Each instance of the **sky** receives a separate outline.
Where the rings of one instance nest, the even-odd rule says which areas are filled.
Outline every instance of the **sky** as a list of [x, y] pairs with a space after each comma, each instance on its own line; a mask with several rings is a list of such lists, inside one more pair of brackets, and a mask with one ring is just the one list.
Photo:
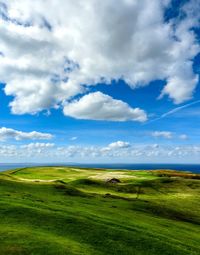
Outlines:
[[5, 163], [23, 162], [52, 163], [62, 162], [93, 163], [200, 163], [200, 83], [199, 79], [200, 69], [200, 0], [117, 0], [100, 1], [96, 0], [56, 0], [0, 0], [0, 162]]

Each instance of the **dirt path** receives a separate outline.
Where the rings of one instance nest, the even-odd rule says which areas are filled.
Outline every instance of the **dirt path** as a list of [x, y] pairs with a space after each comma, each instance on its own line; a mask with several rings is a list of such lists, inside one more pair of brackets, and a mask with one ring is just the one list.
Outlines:
[[39, 182], [48, 183], [58, 181], [58, 179], [49, 180], [35, 179], [30, 179], [20, 178], [18, 177], [17, 179], [22, 181], [31, 182]]

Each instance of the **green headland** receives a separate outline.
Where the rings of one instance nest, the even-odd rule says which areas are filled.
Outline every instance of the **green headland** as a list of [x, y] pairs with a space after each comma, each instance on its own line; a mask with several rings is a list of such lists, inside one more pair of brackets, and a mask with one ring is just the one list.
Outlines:
[[7, 255], [95, 255], [200, 255], [200, 175], [169, 170], [143, 171], [115, 170], [86, 169], [71, 167], [38, 167], [12, 170], [0, 173], [0, 255]]

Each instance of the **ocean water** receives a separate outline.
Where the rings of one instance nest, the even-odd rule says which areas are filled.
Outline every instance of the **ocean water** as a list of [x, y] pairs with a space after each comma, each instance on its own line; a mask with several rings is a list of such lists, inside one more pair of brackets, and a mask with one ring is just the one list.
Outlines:
[[145, 170], [164, 169], [169, 169], [185, 171], [189, 171], [195, 173], [199, 173], [200, 175], [200, 164], [74, 164], [76, 163], [70, 164], [58, 164], [60, 163], [52, 164], [43, 164], [23, 163], [18, 163], [14, 164], [0, 164], [0, 171], [3, 171], [12, 169], [28, 167], [37, 166], [71, 166], [93, 168], [99, 168], [114, 169], [118, 169], [137, 170]]

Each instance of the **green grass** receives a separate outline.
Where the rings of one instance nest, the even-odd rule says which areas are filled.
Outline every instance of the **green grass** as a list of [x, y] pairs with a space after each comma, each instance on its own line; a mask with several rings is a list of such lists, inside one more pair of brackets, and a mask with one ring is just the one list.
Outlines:
[[[26, 255], [65, 255], [80, 254], [95, 255], [122, 254], [130, 255], [200, 255], [200, 237], [199, 233], [200, 217], [200, 182], [199, 175], [194, 175], [173, 171], [139, 171], [84, 169], [61, 167], [39, 167], [37, 168], [27, 168], [7, 171], [0, 174], [0, 254]], [[110, 184], [105, 181], [114, 177], [118, 178], [121, 182], [117, 184]]]

